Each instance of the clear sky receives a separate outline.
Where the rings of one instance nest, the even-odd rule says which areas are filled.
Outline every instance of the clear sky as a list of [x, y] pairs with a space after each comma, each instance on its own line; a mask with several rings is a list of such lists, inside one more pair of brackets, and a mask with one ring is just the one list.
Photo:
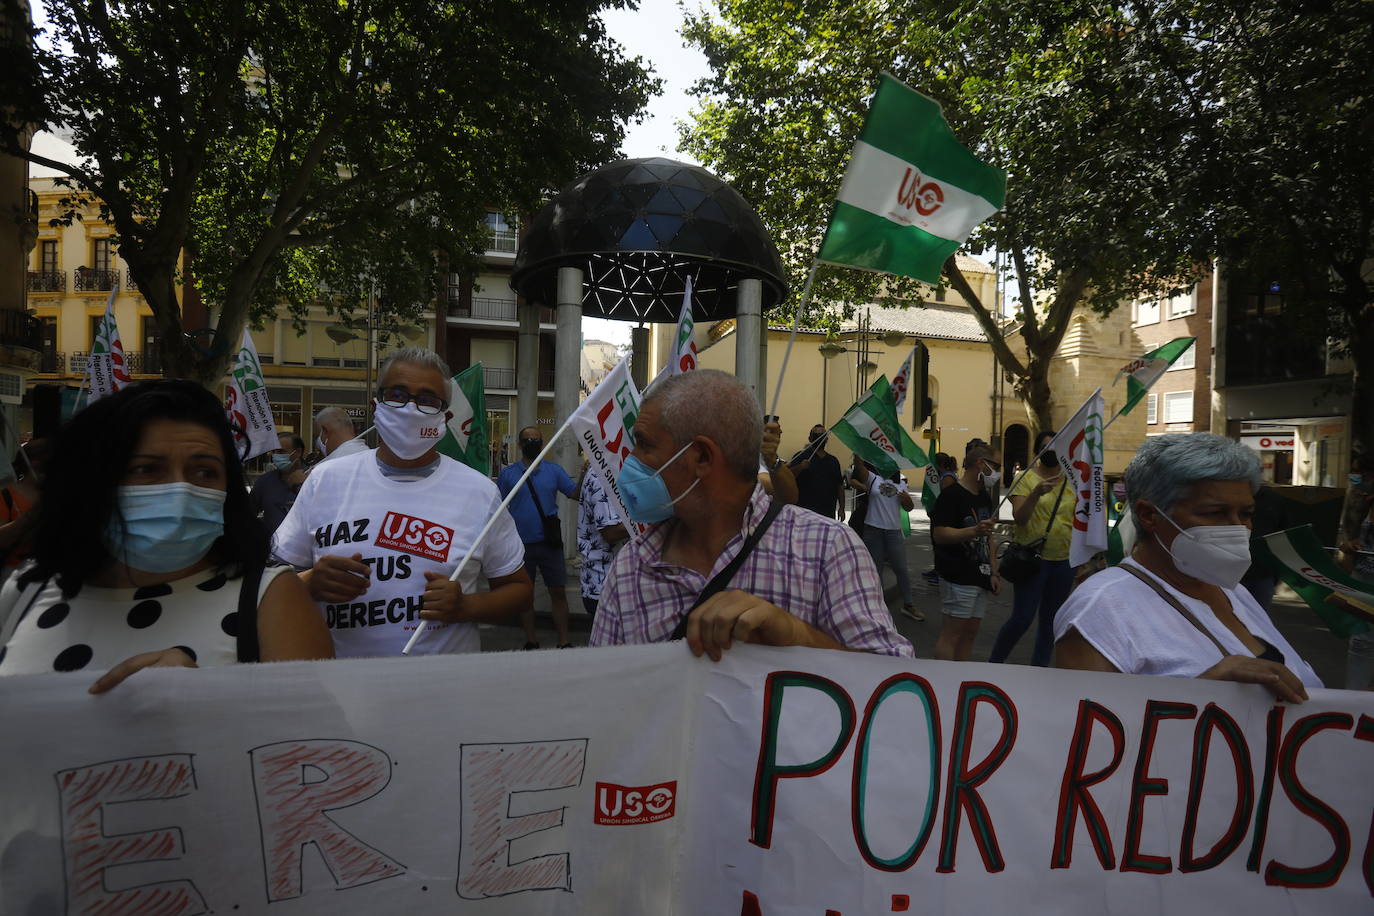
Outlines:
[[[678, 121], [686, 120], [693, 102], [687, 91], [691, 84], [709, 72], [707, 61], [698, 50], [685, 47], [680, 33], [684, 18], [683, 4], [676, 0], [639, 0], [639, 10], [609, 10], [602, 15], [611, 35], [630, 55], [642, 57], [663, 81], [663, 93], [650, 102], [644, 123], [629, 125], [623, 149], [627, 158], [662, 156], [695, 163], [696, 159], [678, 149]], [[629, 343], [631, 324], [588, 317], [584, 319], [584, 337], [623, 344]], [[699, 0], [688, 0], [694, 10]]]

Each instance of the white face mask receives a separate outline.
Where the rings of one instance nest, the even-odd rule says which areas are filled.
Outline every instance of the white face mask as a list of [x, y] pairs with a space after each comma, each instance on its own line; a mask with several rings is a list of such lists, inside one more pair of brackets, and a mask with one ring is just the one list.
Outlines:
[[990, 470], [980, 475], [985, 486], [990, 487], [994, 486], [1000, 481], [1000, 471], [996, 470]]
[[399, 458], [406, 460], [417, 459], [436, 446], [443, 436], [446, 418], [443, 412], [436, 414], [422, 414], [414, 402], [407, 403], [404, 407], [395, 408], [379, 403], [374, 399], [374, 423], [381, 438], [388, 448]]
[[325, 443], [321, 437], [317, 435], [315, 438], [315, 445], [322, 456], [327, 456], [329, 451]]
[[1195, 579], [1229, 589], [1235, 588], [1251, 564], [1250, 545], [1251, 530], [1242, 525], [1196, 526], [1184, 529], [1161, 511], [1160, 515], [1181, 532], [1173, 541], [1172, 547], [1165, 547], [1179, 572]]

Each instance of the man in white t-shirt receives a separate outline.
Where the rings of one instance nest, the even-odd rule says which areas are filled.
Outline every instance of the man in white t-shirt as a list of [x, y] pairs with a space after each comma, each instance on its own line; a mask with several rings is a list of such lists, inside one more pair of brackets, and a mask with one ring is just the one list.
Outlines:
[[[532, 585], [523, 567], [524, 548], [511, 516], [504, 510], [456, 582], [448, 579], [487, 521], [498, 511], [501, 496], [487, 476], [436, 452], [446, 423], [448, 366], [431, 350], [411, 347], [396, 351], [382, 367], [373, 418], [381, 440], [378, 450], [349, 455], [316, 466], [274, 538], [274, 555], [299, 569], [333, 636], [338, 657], [397, 656], [423, 619], [429, 625], [412, 653], [436, 654], [480, 651], [477, 623], [504, 621], [514, 616], [532, 599]], [[490, 591], [478, 592], [479, 577], [488, 580]]]
[[924, 621], [924, 614], [915, 608], [911, 588], [902, 523], [902, 513], [915, 508], [906, 481], [896, 472], [889, 479], [870, 471], [864, 462], [856, 460], [853, 467], [852, 482], [866, 492], [868, 498], [862, 538], [872, 557], [880, 577], [885, 563], [893, 569], [902, 602], [902, 613], [913, 620]]

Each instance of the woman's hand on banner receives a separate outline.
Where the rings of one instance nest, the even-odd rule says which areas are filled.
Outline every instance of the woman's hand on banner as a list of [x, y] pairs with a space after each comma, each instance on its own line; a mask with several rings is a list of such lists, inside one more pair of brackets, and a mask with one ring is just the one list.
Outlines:
[[137, 672], [149, 667], [198, 667], [195, 659], [179, 646], [168, 649], [143, 653], [131, 657], [115, 665], [95, 682], [89, 689], [89, 693], [96, 694], [106, 692]]
[[1251, 656], [1230, 655], [1198, 676], [1205, 679], [1222, 680], [1263, 685], [1269, 688], [1279, 700], [1297, 704], [1307, 700], [1308, 696], [1302, 681], [1285, 665]]
[[419, 615], [422, 619], [446, 623], [464, 622], [465, 598], [459, 582], [451, 580], [444, 574], [427, 571], [424, 574], [427, 581], [423, 597], [423, 608]]

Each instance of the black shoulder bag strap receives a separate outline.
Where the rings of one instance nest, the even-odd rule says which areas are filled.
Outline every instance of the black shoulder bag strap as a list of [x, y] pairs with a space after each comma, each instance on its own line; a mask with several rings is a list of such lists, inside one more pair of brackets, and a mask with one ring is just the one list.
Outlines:
[[260, 662], [260, 648], [258, 636], [258, 593], [265, 567], [260, 563], [252, 563], [245, 567], [241, 582], [238, 606], [238, 629], [236, 637], [237, 660], [241, 663]]
[[1194, 627], [1214, 644], [1224, 658], [1235, 653], [1224, 647], [1221, 643], [1196, 617], [1149, 575], [1133, 566], [1122, 563], [1117, 567], [1127, 571], [1151, 587], [1156, 593], [1176, 610]]
[[1057, 511], [1061, 503], [1067, 484], [1067, 475], [1061, 482], [1061, 485], [1047, 522], [1044, 533], [1040, 539], [1043, 543], [1047, 539], [1057, 517]]
[[679, 621], [667, 641], [673, 641], [685, 638], [688, 618], [693, 611], [716, 594], [726, 589], [735, 575], [761, 539], [781, 510], [782, 504], [775, 499], [758, 524], [741, 547], [740, 551], [730, 563], [709, 581], [692, 605]]

